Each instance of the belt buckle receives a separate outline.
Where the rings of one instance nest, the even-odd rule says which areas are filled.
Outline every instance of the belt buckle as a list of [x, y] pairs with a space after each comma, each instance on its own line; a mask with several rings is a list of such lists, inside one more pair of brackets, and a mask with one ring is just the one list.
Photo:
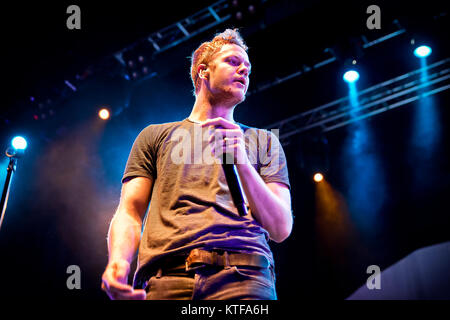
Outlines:
[[185, 264], [185, 271], [187, 272], [199, 269], [205, 266], [205, 264], [200, 264], [196, 266], [192, 267], [186, 259]]

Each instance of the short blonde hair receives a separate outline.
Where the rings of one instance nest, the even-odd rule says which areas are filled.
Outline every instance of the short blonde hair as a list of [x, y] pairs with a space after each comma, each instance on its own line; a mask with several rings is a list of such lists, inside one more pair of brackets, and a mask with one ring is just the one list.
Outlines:
[[248, 48], [244, 42], [244, 41], [237, 29], [226, 29], [224, 32], [216, 34], [215, 36], [211, 41], [202, 43], [193, 53], [191, 59], [191, 69], [190, 73], [194, 88], [194, 94], [195, 96], [198, 92], [200, 85], [198, 70], [199, 64], [204, 64], [208, 66], [208, 64], [212, 59], [213, 55], [219, 51], [224, 45], [229, 44], [234, 44], [239, 46], [247, 52]]

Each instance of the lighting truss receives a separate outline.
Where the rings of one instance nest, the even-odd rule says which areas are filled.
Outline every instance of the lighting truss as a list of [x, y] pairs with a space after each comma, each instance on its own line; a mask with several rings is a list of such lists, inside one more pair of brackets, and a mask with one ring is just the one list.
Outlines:
[[[267, 126], [265, 128], [276, 128], [280, 130], [280, 141], [285, 145], [289, 144], [289, 139], [293, 136], [312, 129], [318, 129], [322, 132], [328, 132], [352, 123], [393, 109], [417, 100], [423, 97], [430, 96], [443, 91], [450, 89], [450, 85], [449, 81], [450, 75], [450, 57], [442, 60], [425, 67], [417, 69], [389, 80], [383, 82], [358, 92], [358, 106], [353, 108], [350, 104], [349, 97], [347, 96], [341, 98]], [[422, 79], [424, 71], [427, 75], [426, 80]]]
[[[232, 17], [229, 8], [229, 4], [227, 0], [221, 0], [188, 17], [183, 19], [149, 35], [146, 39], [152, 46], [154, 50], [154, 54], [159, 54], [188, 40], [193, 37], [226, 21]], [[128, 47], [123, 49], [115, 54], [116, 59], [123, 65], [126, 64], [123, 58], [123, 53], [129, 49]]]
[[147, 39], [153, 46], [158, 54], [173, 47], [229, 19], [231, 15], [228, 11], [229, 4], [225, 0], [221, 0], [206, 8], [192, 15], [161, 30], [150, 35]]
[[[296, 71], [286, 76], [282, 77], [278, 77], [274, 80], [263, 84], [257, 85], [257, 88], [248, 92], [247, 91], [247, 96], [264, 91], [265, 90], [271, 88], [284, 82], [325, 66], [334, 62], [338, 60], [331, 50], [328, 48], [323, 51], [324, 58], [317, 62], [308, 66], [309, 65], [304, 65], [301, 70]], [[400, 28], [396, 22], [397, 30], [389, 33], [385, 35], [371, 41], [368, 41], [366, 37], [362, 34], [361, 38], [363, 42], [362, 48], [366, 49], [375, 45], [379, 44], [384, 41], [394, 38], [401, 35], [407, 31], [403, 28]]]

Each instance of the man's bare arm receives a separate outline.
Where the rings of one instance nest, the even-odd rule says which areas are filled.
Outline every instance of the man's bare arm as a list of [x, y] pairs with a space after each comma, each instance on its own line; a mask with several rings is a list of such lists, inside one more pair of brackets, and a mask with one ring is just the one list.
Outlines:
[[[282, 242], [289, 236], [292, 230], [293, 221], [290, 192], [288, 187], [282, 183], [270, 182], [266, 184], [256, 170], [251, 164], [246, 153], [244, 136], [242, 131], [238, 125], [227, 120], [219, 117], [202, 122], [202, 127], [209, 126], [215, 127], [211, 132], [209, 142], [213, 144], [212, 151], [214, 155], [218, 156], [223, 153], [233, 154], [235, 157], [236, 168], [238, 173], [252, 213], [254, 217], [269, 233], [271, 239], [277, 242]], [[215, 133], [220, 133], [217, 137]]]
[[238, 172], [241, 177], [242, 186], [247, 196], [248, 202], [254, 216], [269, 233], [271, 239], [277, 242], [282, 242], [289, 236], [292, 230], [293, 220], [291, 205], [291, 199], [288, 187], [283, 184], [274, 182], [266, 184], [258, 174], [253, 166], [249, 164], [237, 165]]
[[108, 247], [109, 255], [108, 264], [102, 277], [102, 289], [105, 290], [111, 299], [145, 299], [145, 291], [141, 290], [134, 290], [127, 282], [130, 269], [130, 265], [138, 248], [140, 240], [143, 219], [149, 203], [153, 185], [153, 180], [143, 177], [136, 177], [124, 183], [122, 189], [120, 203], [112, 220], [108, 235]]

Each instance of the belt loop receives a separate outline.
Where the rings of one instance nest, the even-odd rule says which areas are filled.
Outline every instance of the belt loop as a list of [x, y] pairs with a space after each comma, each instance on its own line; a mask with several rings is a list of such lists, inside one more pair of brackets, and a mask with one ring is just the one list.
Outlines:
[[227, 250], [226, 252], [225, 250], [223, 255], [224, 255], [225, 264], [224, 269], [230, 269], [229, 258]]
[[162, 274], [162, 268], [159, 268], [156, 274], [156, 278], [159, 278], [157, 279], [161, 278]]

